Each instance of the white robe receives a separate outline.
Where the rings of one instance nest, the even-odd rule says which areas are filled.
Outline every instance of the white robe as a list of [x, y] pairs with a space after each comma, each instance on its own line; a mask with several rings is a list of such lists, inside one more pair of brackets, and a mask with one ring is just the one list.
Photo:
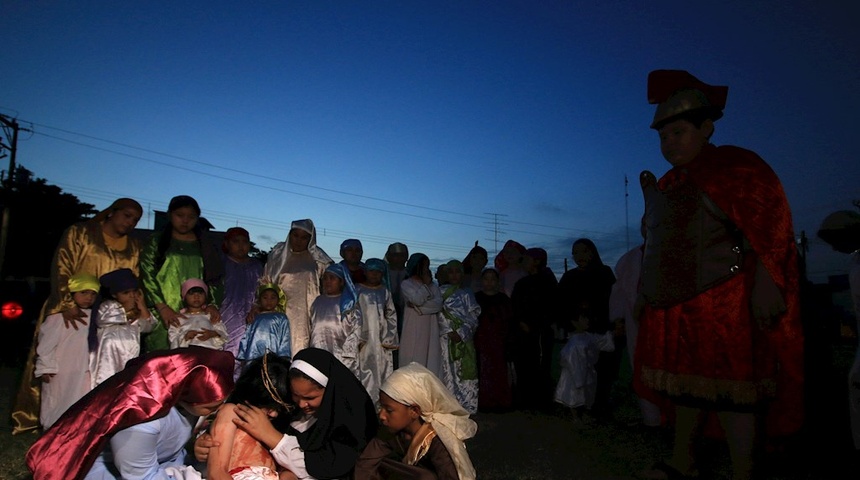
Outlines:
[[399, 365], [406, 365], [414, 361], [424, 366], [441, 378], [441, 350], [438, 319], [437, 318], [442, 306], [441, 292], [436, 284], [425, 284], [410, 278], [403, 281], [401, 285], [401, 295], [406, 303], [400, 340]]
[[360, 338], [361, 346], [359, 352], [359, 378], [372, 399], [378, 399], [380, 383], [393, 372], [393, 348], [399, 347], [399, 337], [397, 331], [397, 316], [391, 292], [383, 286], [376, 288], [359, 285], [357, 289], [359, 307], [362, 314], [362, 325]]
[[[180, 318], [180, 326], [175, 326], [171, 325], [168, 329], [168, 335], [170, 342], [170, 348], [178, 348], [190, 346], [199, 346], [218, 350], [222, 350], [226, 344], [229, 338], [226, 328], [222, 322], [212, 323], [208, 313], [203, 313], [195, 314], [183, 313], [188, 317], [184, 319]], [[196, 336], [190, 340], [185, 340], [185, 335], [191, 330], [213, 330], [219, 334], [206, 340], [200, 340]]]
[[613, 332], [610, 331], [603, 335], [585, 332], [572, 334], [566, 345], [562, 349], [560, 355], [561, 372], [555, 393], [555, 401], [564, 405], [575, 408], [584, 406], [590, 408], [593, 404], [595, 399], [597, 383], [597, 373], [595, 367], [601, 351], [609, 352], [614, 350]]
[[120, 303], [115, 300], [107, 300], [100, 305], [97, 323], [97, 330], [98, 344], [96, 350], [90, 356], [90, 366], [92, 373], [92, 384], [93, 388], [124, 368], [128, 361], [140, 355], [140, 344], [141, 334], [152, 330], [157, 320], [152, 316], [129, 323], [126, 312]]
[[[141, 480], [174, 478], [168, 476], [168, 468], [184, 469], [184, 462], [186, 453], [185, 446], [192, 434], [192, 423], [175, 408], [171, 408], [165, 416], [121, 430], [112, 436], [104, 450], [96, 459], [95, 463], [87, 474], [84, 480], [105, 480], [119, 478], [126, 480]], [[120, 477], [113, 476], [112, 471], [119, 471]]]
[[[38, 335], [34, 373], [36, 378], [48, 374], [54, 374], [50, 381], [42, 384], [40, 421], [44, 429], [48, 428], [73, 404], [91, 390], [91, 377], [88, 358], [88, 327], [79, 325], [78, 329], [66, 328], [61, 312], [45, 318]], [[85, 315], [84, 319], [89, 323], [91, 314], [90, 309], [81, 309]]]
[[316, 298], [311, 307], [311, 319], [312, 327], [310, 341], [310, 346], [330, 351], [334, 356], [359, 378], [358, 353], [362, 323], [361, 311], [356, 307], [342, 316], [340, 304], [341, 295], [331, 296], [322, 294]]

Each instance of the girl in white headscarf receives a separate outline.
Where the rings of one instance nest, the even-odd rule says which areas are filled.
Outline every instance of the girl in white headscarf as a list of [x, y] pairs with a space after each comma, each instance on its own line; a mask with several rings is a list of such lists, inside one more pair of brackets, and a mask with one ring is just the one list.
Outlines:
[[379, 419], [391, 435], [380, 434], [370, 442], [356, 463], [354, 476], [355, 480], [386, 479], [401, 478], [451, 480], [475, 480], [476, 473], [466, 450], [464, 440], [473, 437], [477, 430], [477, 426], [468, 413], [435, 375], [420, 364], [414, 362], [400, 368], [385, 380], [381, 388]]
[[290, 232], [285, 242], [280, 242], [274, 246], [269, 254], [263, 273], [281, 287], [287, 298], [285, 315], [289, 318], [291, 337], [291, 351], [295, 354], [309, 345], [311, 329], [310, 316], [311, 305], [321, 292], [321, 281], [325, 269], [334, 262], [316, 242], [316, 231], [312, 219], [292, 221]]

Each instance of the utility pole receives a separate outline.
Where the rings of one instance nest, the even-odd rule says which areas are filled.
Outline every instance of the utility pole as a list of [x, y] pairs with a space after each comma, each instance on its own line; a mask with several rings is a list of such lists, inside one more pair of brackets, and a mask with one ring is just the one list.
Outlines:
[[625, 209], [625, 225], [626, 247], [627, 252], [630, 250], [629, 227], [629, 215], [628, 200], [629, 196], [628, 189], [628, 178], [626, 174], [624, 176], [624, 187]]
[[494, 255], [498, 254], [498, 241], [499, 234], [504, 232], [499, 230], [499, 225], [507, 225], [504, 223], [500, 223], [499, 218], [500, 216], [504, 217], [508, 215], [496, 213], [488, 213], [486, 212], [483, 214], [492, 216], [493, 218], [492, 222], [493, 226], [493, 230], [494, 238], [493, 236], [494, 248]]
[[[12, 192], [15, 187], [15, 181], [16, 159], [18, 134], [21, 128], [16, 120], [7, 116], [0, 114], [0, 122], [9, 138], [9, 128], [12, 131], [9, 145], [4, 144], [0, 137], [0, 154], [4, 149], [9, 151], [9, 168], [4, 187], [6, 188], [7, 196], [3, 206], [2, 219], [2, 223], [0, 223], [0, 279], [2, 277], [9, 226], [10, 218], [10, 211], [9, 202]], [[23, 129], [26, 132], [31, 130]]]

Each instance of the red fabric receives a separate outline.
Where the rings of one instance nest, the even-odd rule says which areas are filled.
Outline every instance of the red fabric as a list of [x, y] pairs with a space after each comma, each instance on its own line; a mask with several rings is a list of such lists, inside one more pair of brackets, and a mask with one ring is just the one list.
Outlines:
[[737, 147], [708, 145], [697, 159], [682, 168], [671, 169], [657, 184], [661, 189], [674, 182], [692, 181], [708, 195], [742, 232], [782, 293], [788, 309], [770, 329], [758, 329], [749, 307], [756, 256], [749, 256], [740, 274], [684, 303], [666, 309], [646, 308], [642, 316], [636, 357], [635, 384], [647, 396], [645, 386], [671, 396], [684, 395], [708, 401], [720, 401], [738, 405], [756, 405], [768, 397], [766, 424], [768, 435], [786, 435], [799, 430], [803, 420], [803, 343], [799, 305], [799, 269], [789, 206], [779, 180], [767, 164], [754, 153]]
[[478, 356], [479, 372], [478, 405], [480, 409], [509, 408], [513, 407], [513, 391], [509, 374], [508, 361], [512, 356], [513, 330], [513, 312], [511, 300], [508, 296], [500, 292], [492, 296], [480, 291], [474, 295], [481, 308], [478, 327], [474, 335], [474, 344]]
[[164, 416], [179, 400], [191, 404], [204, 404], [224, 400], [232, 390], [234, 358], [231, 353], [199, 347], [190, 347], [165, 351], [157, 351], [129, 362], [126, 368], [101, 384], [67, 410], [59, 420], [36, 441], [27, 453], [26, 460], [35, 480], [70, 480], [84, 478], [112, 434], [129, 427]]
[[677, 92], [683, 89], [693, 89], [701, 91], [705, 96], [710, 104], [721, 109], [725, 107], [727, 98], [728, 86], [714, 86], [706, 84], [684, 70], [656, 70], [649, 73], [647, 85], [647, 95], [649, 104], [659, 104], [666, 101]]
[[514, 248], [519, 251], [521, 255], [525, 254], [527, 250], [523, 245], [513, 240], [508, 240], [505, 244], [503, 248], [497, 255], [494, 261], [494, 266], [500, 274], [505, 271], [509, 267], [508, 262], [505, 258], [504, 253], [505, 249], [509, 248]]

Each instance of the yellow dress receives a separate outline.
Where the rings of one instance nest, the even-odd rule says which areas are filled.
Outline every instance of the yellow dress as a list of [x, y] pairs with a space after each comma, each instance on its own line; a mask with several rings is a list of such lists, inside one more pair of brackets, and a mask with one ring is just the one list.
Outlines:
[[99, 277], [104, 274], [122, 268], [130, 268], [137, 277], [139, 270], [140, 247], [137, 240], [127, 236], [117, 239], [113, 239], [102, 234], [102, 222], [92, 220], [73, 225], [65, 231], [55, 251], [51, 274], [51, 294], [44, 304], [35, 328], [34, 339], [24, 368], [21, 385], [17, 393], [12, 415], [14, 435], [39, 428], [40, 384], [34, 377], [35, 349], [40, 327], [46, 316], [72, 308], [74, 303], [68, 290], [68, 278], [77, 273], [88, 273]]

